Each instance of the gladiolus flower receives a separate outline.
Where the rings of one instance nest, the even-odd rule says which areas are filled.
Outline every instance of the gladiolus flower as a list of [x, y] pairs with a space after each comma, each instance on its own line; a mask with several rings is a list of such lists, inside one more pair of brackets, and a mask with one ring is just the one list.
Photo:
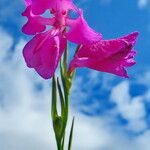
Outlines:
[[[33, 68], [44, 78], [47, 79], [51, 78], [53, 76], [56, 69], [61, 56], [63, 53], [66, 47], [67, 40], [69, 40], [77, 43], [78, 44], [83, 44], [100, 39], [101, 35], [97, 33], [89, 27], [83, 17], [81, 9], [77, 9], [71, 0], [25, 0], [25, 3], [27, 7], [25, 11], [21, 14], [27, 17], [28, 19], [27, 23], [23, 26], [22, 31], [26, 34], [31, 35], [35, 35], [32, 40], [27, 43], [23, 50], [23, 54], [28, 67]], [[49, 18], [45, 18], [43, 17], [39, 15], [43, 13], [47, 10], [47, 9], [50, 11], [53, 16], [53, 17]], [[76, 19], [73, 19], [69, 17], [69, 13], [71, 10], [77, 13], [80, 16]], [[46, 30], [46, 26], [51, 26], [51, 29], [45, 32], [42, 32]], [[70, 27], [70, 31], [66, 31], [66, 27]], [[83, 26], [84, 28], [84, 33], [83, 30]]]
[[[44, 79], [48, 79], [52, 77], [58, 65], [60, 59], [65, 49], [67, 44], [67, 40], [75, 43], [81, 46], [74, 58], [71, 62], [69, 70], [70, 72], [79, 67], [86, 67], [100, 71], [112, 73], [120, 76], [127, 77], [127, 74], [124, 68], [132, 66], [136, 62], [132, 59], [135, 55], [135, 51], [132, 50], [138, 33], [136, 32], [125, 37], [113, 40], [103, 40], [101, 34], [96, 32], [89, 27], [83, 16], [82, 10], [77, 8], [72, 2], [72, 0], [25, 0], [26, 8], [22, 15], [27, 17], [28, 20], [21, 30], [26, 34], [35, 36], [25, 45], [23, 50], [23, 54], [28, 67], [33, 68], [37, 71], [39, 75], [43, 77]], [[46, 18], [41, 15], [47, 10], [51, 13], [51, 17]], [[69, 15], [71, 11], [75, 12], [79, 16], [75, 19], [71, 18]], [[50, 30], [46, 30], [47, 26], [50, 26]]]
[[136, 41], [137, 35], [138, 37], [138, 32], [134, 32], [124, 37], [112, 40], [100, 40], [91, 44], [84, 45], [79, 49], [74, 58], [71, 62], [69, 70], [70, 72], [76, 68], [81, 67], [85, 67], [89, 68], [103, 72], [106, 72], [118, 75], [119, 76], [125, 77], [127, 78], [128, 77], [125, 67], [130, 67], [136, 63], [133, 59], [133, 58], [136, 54], [137, 53], [133, 50], [132, 49]]

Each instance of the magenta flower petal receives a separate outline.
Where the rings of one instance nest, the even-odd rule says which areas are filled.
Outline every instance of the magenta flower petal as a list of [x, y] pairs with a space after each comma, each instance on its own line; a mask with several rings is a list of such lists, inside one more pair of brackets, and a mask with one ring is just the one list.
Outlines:
[[31, 10], [31, 6], [28, 6], [24, 12], [23, 11], [22, 15], [27, 17], [28, 19], [27, 23], [23, 26], [22, 31], [23, 32], [26, 34], [31, 35], [33, 35], [37, 33], [42, 32], [46, 29], [46, 25], [49, 25], [47, 24], [52, 25], [54, 22], [54, 18], [44, 18], [40, 16], [36, 15], [33, 14]]
[[133, 47], [136, 41], [138, 34], [139, 33], [135, 32], [131, 34], [130, 34], [127, 36], [120, 38], [112, 40], [102, 40], [89, 45], [83, 45], [76, 54], [74, 58], [71, 62], [69, 70], [71, 71], [78, 67], [85, 67], [100, 71], [105, 72], [111, 73], [124, 77], [128, 77], [126, 70], [125, 72], [125, 67], [130, 67], [135, 64], [135, 60], [134, 62], [133, 58], [136, 54], [136, 52], [132, 50]]
[[104, 59], [102, 58], [108, 57], [114, 54], [123, 50], [127, 50], [125, 51], [128, 52], [127, 49], [128, 47], [129, 51], [133, 46], [135, 43], [136, 39], [138, 35], [138, 32], [133, 32], [135, 33], [132, 33], [128, 35], [127, 36], [112, 40], [100, 40], [96, 42], [92, 43], [94, 44], [89, 44], [82, 46], [78, 52], [78, 54], [77, 52], [78, 57], [87, 57], [99, 59]]
[[66, 34], [67, 39], [75, 43], [80, 44], [88, 44], [93, 42], [94, 41], [100, 41], [98, 40], [102, 39], [102, 35], [94, 31], [94, 30], [89, 27], [87, 23], [83, 17], [83, 14], [81, 10], [79, 10], [79, 16], [78, 18], [73, 20], [74, 19], [68, 19], [67, 21], [67, 25], [71, 26], [70, 27], [70, 29]]
[[58, 64], [60, 58], [66, 46], [66, 39], [65, 39], [60, 36], [56, 36], [52, 37], [47, 31], [46, 33], [42, 33], [35, 36], [32, 40], [27, 43], [23, 50], [23, 54], [28, 67], [33, 68], [37, 71], [39, 75], [43, 77], [44, 79], [48, 79], [52, 77], [53, 76]]
[[134, 45], [136, 41], [136, 39], [139, 34], [139, 32], [134, 32], [126, 36], [120, 38], [128, 42], [129, 44]]
[[72, 9], [76, 8], [75, 7], [73, 3], [72, 4], [72, 0], [31, 0], [33, 1], [32, 4], [32, 9], [34, 14], [38, 15], [44, 13], [47, 9], [51, 9], [55, 11], [61, 10], [62, 11], [66, 10], [65, 11]]
[[106, 72], [118, 75], [118, 76], [127, 77], [128, 77], [126, 70], [125, 71], [124, 67], [120, 66], [120, 64], [116, 61], [111, 61], [110, 59], [106, 59], [102, 61], [96, 60], [89, 58], [73, 58], [75, 59], [71, 62], [69, 70], [70, 72], [76, 68], [86, 68], [84, 67], [88, 68], [103, 72]]

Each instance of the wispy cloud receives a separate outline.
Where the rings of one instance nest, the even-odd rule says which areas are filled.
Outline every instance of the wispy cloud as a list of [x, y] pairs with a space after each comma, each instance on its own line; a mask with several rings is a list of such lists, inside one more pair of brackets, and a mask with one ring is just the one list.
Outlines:
[[126, 124], [127, 129], [135, 132], [139, 132], [143, 131], [147, 129], [147, 123], [145, 119], [146, 115], [146, 113], [144, 105], [144, 98], [143, 96], [139, 96], [135, 97], [132, 98], [129, 93], [129, 83], [128, 81], [124, 81], [120, 83], [115, 87], [114, 87], [111, 94], [111, 98], [117, 105], [117, 113], [121, 115], [122, 117], [128, 121], [127, 126]]
[[141, 9], [146, 8], [148, 6], [149, 0], [138, 0], [138, 7]]

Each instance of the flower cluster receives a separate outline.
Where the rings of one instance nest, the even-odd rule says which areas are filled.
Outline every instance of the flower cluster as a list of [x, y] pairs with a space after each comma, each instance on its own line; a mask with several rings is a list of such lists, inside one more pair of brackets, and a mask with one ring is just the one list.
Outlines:
[[[80, 67], [86, 67], [100, 71], [105, 72], [112, 73], [124, 77], [128, 77], [126, 72], [125, 67], [129, 67], [135, 64], [135, 62], [133, 59], [136, 53], [133, 49], [138, 35], [138, 32], [135, 32], [123, 37], [112, 40], [103, 40], [101, 34], [96, 32], [89, 27], [83, 16], [82, 10], [78, 8], [73, 4], [72, 0], [25, 0], [26, 8], [22, 15], [27, 17], [28, 19], [27, 23], [23, 26], [22, 31], [26, 34], [30, 35], [34, 35], [33, 39], [28, 42], [25, 46], [23, 50], [23, 54], [28, 67], [33, 68], [37, 71], [39, 75], [43, 77], [44, 79], [48, 79], [52, 77], [58, 65], [60, 59], [67, 45], [67, 41], [70, 41], [80, 45], [80, 46], [74, 57], [71, 62], [69, 68], [69, 72], [72, 72], [75, 68]], [[48, 18], [42, 16], [43, 13], [48, 10], [52, 16]], [[76, 18], [71, 18], [69, 14], [71, 10], [79, 16]], [[49, 29], [46, 28], [50, 25]]]

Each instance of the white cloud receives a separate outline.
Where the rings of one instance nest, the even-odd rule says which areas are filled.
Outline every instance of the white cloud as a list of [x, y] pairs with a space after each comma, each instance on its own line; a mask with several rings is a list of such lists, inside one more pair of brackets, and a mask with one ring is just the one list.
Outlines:
[[1, 39], [0, 44], [0, 60], [1, 62], [3, 56], [3, 60], [6, 56], [6, 54], [13, 44], [13, 38], [8, 35], [8, 33], [4, 32], [2, 27], [0, 27], [0, 35]]
[[149, 85], [150, 81], [150, 71], [149, 70], [147, 71], [144, 73], [143, 72], [143, 76], [140, 76], [139, 75], [138, 80], [137, 82], [145, 85], [149, 87], [150, 87], [150, 83]]
[[142, 135], [137, 138], [137, 144], [138, 142], [141, 149], [142, 150], [142, 149], [145, 150], [149, 150], [150, 145], [149, 144], [150, 135], [150, 131], [145, 132], [143, 135]]
[[149, 2], [149, 0], [138, 0], [138, 7], [141, 9], [145, 8], [148, 4]]
[[1, 66], [0, 71], [0, 123], [1, 121], [0, 128], [0, 144], [2, 149], [5, 150], [12, 149], [16, 150], [25, 149], [50, 149], [51, 144], [53, 139], [49, 135], [49, 129], [50, 123], [48, 119], [49, 113], [49, 100], [49, 95], [48, 88], [45, 87], [48, 85], [44, 85], [45, 82], [41, 83], [44, 87], [44, 91], [40, 93], [36, 92], [35, 87], [35, 83], [41, 82], [41, 79], [37, 79], [33, 76], [32, 71], [27, 71], [27, 70], [23, 61], [21, 52], [25, 41], [21, 40], [15, 48], [15, 51], [11, 57], [5, 61], [4, 57], [10, 53], [5, 51], [12, 42], [10, 42], [12, 38], [3, 31], [1, 34], [6, 35], [3, 44], [3, 53], [1, 53], [0, 66]]
[[129, 122], [127, 125], [127, 129], [128, 129], [135, 132], [140, 132], [145, 130], [146, 128], [147, 130], [147, 124], [145, 119], [146, 115], [146, 113], [143, 101], [143, 97], [141, 96], [136, 97], [132, 98], [131, 97], [129, 93], [129, 83], [128, 81], [124, 81], [120, 83], [115, 87], [114, 87], [111, 94], [111, 98], [117, 105], [117, 113], [118, 113], [125, 119]]
[[[0, 145], [2, 150], [34, 150], [47, 150], [51, 149], [52, 150], [56, 149], [55, 146], [54, 135], [52, 130], [52, 126], [50, 118], [50, 82], [42, 80], [33, 70], [27, 68], [22, 57], [22, 48], [26, 42], [24, 40], [20, 40], [15, 47], [14, 52], [9, 57], [9, 59], [3, 59], [9, 54], [9, 50], [13, 43], [12, 37], [3, 30], [1, 33], [5, 39], [1, 39], [3, 47], [1, 48], [6, 51], [1, 50], [0, 59]], [[148, 130], [143, 134], [139, 137], [131, 140], [121, 129], [119, 126], [114, 123], [114, 116], [110, 112], [109, 116], [99, 116], [95, 117], [89, 116], [84, 115], [75, 109], [71, 108], [70, 117], [70, 121], [73, 115], [76, 115], [73, 148], [79, 150], [127, 150], [147, 150], [150, 145], [147, 140], [150, 136]], [[118, 107], [118, 111], [131, 122], [134, 120], [139, 124], [139, 120], [143, 121], [143, 116], [145, 115], [145, 111], [143, 110], [142, 97], [135, 97], [133, 101], [134, 102], [130, 102], [131, 98], [128, 92], [128, 82], [123, 82], [116, 86], [112, 92], [112, 97], [117, 98], [118, 102], [116, 101]], [[88, 85], [93, 84], [98, 84], [98, 80], [94, 80], [98, 78], [97, 73], [93, 73], [89, 80]], [[73, 99], [73, 101], [78, 101], [83, 98], [88, 97], [88, 93], [83, 93], [79, 89], [77, 90], [81, 92], [76, 93], [78, 98], [79, 99]], [[80, 87], [84, 82], [81, 77], [77, 78], [78, 82], [76, 87], [76, 89]], [[36, 85], [40, 85], [43, 90], [37, 90]], [[138, 125], [138, 130], [144, 127], [141, 124], [140, 127]], [[106, 86], [103, 88], [111, 88]], [[137, 128], [137, 124], [133, 126]], [[96, 104], [92, 107], [97, 107]], [[118, 90], [121, 89], [122, 93]], [[109, 81], [105, 81], [106, 84]], [[115, 93], [118, 92], [118, 95]], [[140, 114], [137, 112], [140, 111]]]

